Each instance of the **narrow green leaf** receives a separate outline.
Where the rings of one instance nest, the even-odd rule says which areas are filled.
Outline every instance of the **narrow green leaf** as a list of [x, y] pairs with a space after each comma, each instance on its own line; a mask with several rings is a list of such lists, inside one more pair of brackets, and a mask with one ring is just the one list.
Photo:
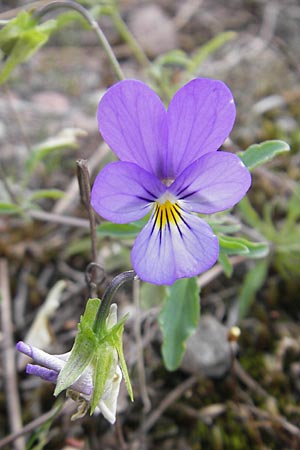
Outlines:
[[66, 148], [70, 148], [74, 149], [78, 148], [78, 142], [77, 138], [85, 133], [80, 129], [73, 128], [69, 128], [61, 131], [58, 135], [43, 142], [37, 145], [33, 148], [31, 153], [26, 162], [26, 173], [28, 177], [34, 170], [40, 161], [42, 161], [50, 154], [57, 151], [65, 150]]
[[220, 245], [222, 252], [228, 255], [236, 255], [240, 254], [242, 255], [246, 255], [251, 258], [261, 258], [266, 256], [269, 252], [269, 244], [266, 242], [252, 242], [245, 238], [232, 236], [227, 236], [219, 235], [218, 237]]
[[177, 369], [180, 365], [185, 349], [185, 344], [187, 339], [195, 330], [198, 324], [200, 308], [199, 289], [195, 278], [177, 280], [172, 286], [167, 288], [167, 295], [164, 301], [163, 307], [159, 317], [159, 324], [162, 332], [163, 338], [162, 352], [165, 365], [168, 370], [172, 371]]
[[219, 34], [210, 40], [202, 46], [197, 50], [195, 52], [189, 62], [188, 71], [192, 73], [200, 66], [203, 61], [216, 51], [227, 42], [230, 41], [236, 37], [237, 33], [232, 31], [226, 31]]
[[97, 226], [97, 234], [102, 237], [108, 237], [118, 239], [128, 239], [135, 238], [140, 231], [148, 221], [149, 215], [148, 215], [143, 218], [135, 222], [130, 223], [126, 224], [117, 224], [110, 222], [104, 222]]
[[262, 286], [265, 281], [267, 274], [268, 266], [268, 262], [266, 258], [260, 261], [246, 274], [239, 297], [239, 317], [240, 319], [244, 318], [247, 314], [255, 298], [256, 294]]
[[250, 258], [261, 258], [266, 257], [269, 253], [269, 244], [266, 242], [252, 242], [242, 238], [240, 238], [240, 242], [245, 244], [244, 245], [248, 248], [248, 252], [247, 257]]
[[291, 233], [294, 229], [296, 225], [300, 218], [300, 210], [299, 206], [300, 202], [300, 190], [297, 185], [292, 196], [288, 201], [287, 208], [286, 220], [285, 218], [281, 231], [285, 233]]
[[40, 189], [31, 193], [28, 197], [28, 198], [29, 201], [33, 200], [37, 200], [46, 198], [53, 199], [57, 199], [61, 198], [65, 195], [64, 191], [57, 189]]
[[12, 203], [6, 202], [0, 202], [0, 214], [7, 215], [19, 214], [22, 213], [22, 209], [19, 206]]
[[227, 277], [231, 277], [233, 270], [232, 264], [231, 263], [227, 255], [224, 251], [220, 250], [218, 260], [221, 265], [222, 265], [223, 269], [224, 272]]
[[290, 150], [289, 146], [286, 142], [278, 140], [271, 140], [258, 144], [251, 145], [248, 149], [243, 152], [239, 152], [238, 155], [240, 158], [248, 168], [250, 170], [269, 161], [278, 155]]
[[97, 236], [116, 238], [114, 239], [126, 239], [135, 238], [141, 229], [133, 223], [125, 224], [116, 224], [109, 222], [104, 222], [97, 226]]
[[158, 66], [159, 67], [167, 65], [176, 65], [181, 66], [185, 68], [189, 63], [190, 59], [184, 51], [176, 49], [166, 53], [158, 57], [154, 62], [154, 66]]
[[243, 217], [246, 222], [254, 228], [258, 228], [261, 229], [262, 223], [263, 223], [259, 216], [255, 210], [252, 206], [247, 196], [246, 196], [239, 202], [238, 207], [241, 212]]
[[218, 238], [220, 246], [224, 253], [230, 255], [234, 254], [237, 255], [246, 255], [250, 252], [248, 248], [245, 244], [242, 239], [235, 237], [230, 236], [218, 235]]

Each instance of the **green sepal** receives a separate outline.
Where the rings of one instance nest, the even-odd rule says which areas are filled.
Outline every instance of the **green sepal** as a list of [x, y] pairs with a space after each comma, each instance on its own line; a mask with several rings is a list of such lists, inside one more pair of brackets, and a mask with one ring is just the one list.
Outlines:
[[100, 304], [100, 300], [96, 298], [97, 299], [89, 299], [87, 303], [85, 311], [78, 326], [79, 331], [77, 335], [69, 358], [65, 365], [59, 374], [54, 395], [57, 396], [62, 391], [70, 387], [81, 375], [93, 359], [97, 350], [97, 339], [93, 331], [93, 324]]
[[100, 400], [103, 394], [106, 382], [112, 370], [114, 359], [114, 349], [106, 340], [102, 344], [98, 344], [93, 356], [94, 356], [92, 363], [93, 373], [93, 392], [91, 400], [91, 407], [90, 414], [92, 415]]
[[124, 378], [128, 393], [132, 402], [134, 399], [133, 392], [127, 367], [123, 351], [123, 339], [122, 339], [124, 328], [125, 321], [127, 320], [128, 315], [125, 315], [111, 330], [111, 337], [113, 346], [116, 348], [118, 355], [121, 368]]

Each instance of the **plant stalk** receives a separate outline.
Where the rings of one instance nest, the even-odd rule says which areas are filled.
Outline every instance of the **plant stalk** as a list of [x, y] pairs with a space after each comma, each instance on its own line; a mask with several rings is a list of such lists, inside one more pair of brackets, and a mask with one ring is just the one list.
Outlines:
[[71, 0], [66, 0], [64, 1], [55, 1], [50, 3], [36, 11], [34, 15], [37, 18], [39, 18], [51, 11], [62, 7], [74, 10], [81, 14], [95, 32], [98, 38], [101, 45], [105, 51], [119, 81], [125, 79], [125, 77], [121, 68], [110, 45], [97, 21], [93, 18], [89, 11], [81, 5]]

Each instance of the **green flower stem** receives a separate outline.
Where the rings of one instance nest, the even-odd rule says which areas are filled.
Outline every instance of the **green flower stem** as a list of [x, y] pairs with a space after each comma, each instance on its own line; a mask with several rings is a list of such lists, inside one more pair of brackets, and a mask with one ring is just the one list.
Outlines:
[[96, 335], [98, 335], [105, 325], [106, 319], [108, 315], [113, 298], [116, 292], [122, 284], [123, 285], [125, 282], [133, 280], [136, 276], [136, 273], [132, 270], [126, 271], [116, 276], [111, 282], [105, 290], [101, 304], [97, 312], [97, 315], [94, 323], [93, 330]]
[[62, 7], [72, 9], [76, 11], [84, 17], [91, 27], [95, 32], [98, 38], [100, 43], [105, 51], [118, 79], [121, 80], [126, 79], [121, 68], [110, 45], [98, 23], [92, 16], [89, 11], [79, 4], [71, 0], [67, 0], [65, 1], [55, 1], [48, 4], [40, 9], [36, 11], [35, 15], [36, 19], [41, 17], [48, 12]]
[[113, 22], [117, 30], [124, 40], [128, 45], [132, 51], [137, 61], [144, 67], [149, 68], [151, 64], [145, 53], [132, 34], [123, 20], [121, 16], [117, 10], [114, 10], [110, 15]]
[[160, 77], [159, 77], [151, 70], [151, 62], [148, 58], [144, 51], [130, 31], [126, 24], [122, 18], [119, 12], [115, 8], [109, 14], [117, 30], [121, 36], [128, 45], [136, 59], [141, 65], [143, 67], [148, 70], [149, 75], [158, 86], [163, 96], [168, 100], [170, 100], [170, 95], [167, 88], [164, 84]]

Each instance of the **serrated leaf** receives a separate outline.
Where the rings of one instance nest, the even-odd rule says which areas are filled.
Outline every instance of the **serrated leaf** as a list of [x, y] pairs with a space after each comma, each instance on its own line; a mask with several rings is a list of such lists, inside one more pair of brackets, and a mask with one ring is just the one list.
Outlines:
[[199, 293], [199, 289], [195, 278], [177, 280], [172, 286], [167, 288], [167, 295], [164, 301], [163, 307], [159, 317], [159, 324], [162, 332], [163, 338], [162, 352], [165, 366], [170, 371], [176, 370], [180, 365], [185, 349], [185, 344], [187, 339], [195, 330], [198, 324], [200, 308]]
[[262, 143], [258, 144], [251, 145], [248, 149], [243, 152], [239, 152], [238, 155], [240, 158], [248, 168], [250, 170], [251, 170], [260, 165], [264, 164], [272, 159], [276, 156], [290, 150], [289, 146], [286, 142], [279, 140], [270, 140]]
[[240, 319], [244, 318], [247, 314], [255, 298], [256, 294], [262, 286], [265, 281], [267, 274], [268, 267], [268, 263], [267, 259], [265, 259], [260, 261], [246, 274], [239, 297], [239, 317]]

